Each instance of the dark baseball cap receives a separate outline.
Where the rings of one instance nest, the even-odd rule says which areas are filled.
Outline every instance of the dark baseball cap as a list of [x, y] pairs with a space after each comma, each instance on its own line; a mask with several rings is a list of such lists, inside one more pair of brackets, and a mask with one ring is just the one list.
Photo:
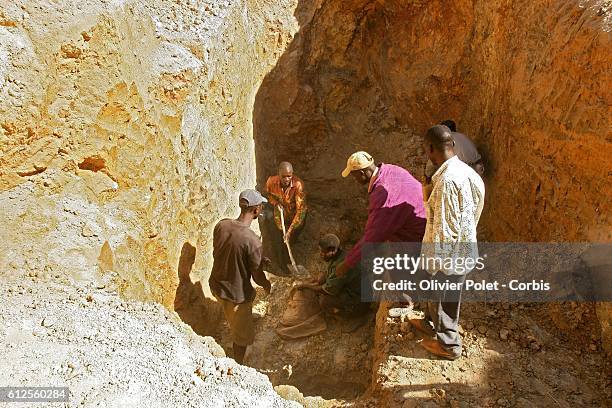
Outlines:
[[239, 206], [245, 206], [250, 207], [259, 205], [263, 203], [268, 203], [267, 199], [262, 196], [258, 191], [252, 189], [248, 189], [241, 192], [239, 196]]

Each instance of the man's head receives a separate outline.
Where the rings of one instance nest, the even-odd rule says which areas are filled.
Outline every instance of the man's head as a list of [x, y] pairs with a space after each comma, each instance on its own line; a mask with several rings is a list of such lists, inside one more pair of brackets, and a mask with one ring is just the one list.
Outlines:
[[429, 159], [436, 165], [440, 165], [450, 157], [454, 156], [454, 141], [451, 135], [451, 132], [447, 126], [443, 125], [436, 125], [430, 128], [429, 128], [424, 138], [423, 147]]
[[239, 204], [241, 211], [241, 215], [249, 215], [256, 219], [260, 215], [263, 209], [263, 204], [267, 202], [266, 198], [263, 197], [257, 190], [248, 189], [241, 192], [239, 198]]
[[349, 174], [353, 176], [358, 183], [363, 184], [368, 184], [375, 171], [376, 167], [374, 160], [370, 154], [364, 151], [359, 151], [354, 153], [348, 158], [346, 167], [342, 173], [342, 177], [348, 177]]
[[448, 127], [451, 131], [452, 132], [456, 132], [456, 124], [453, 120], [449, 119], [448, 119], [441, 122], [440, 121], [440, 125], [443, 125]]
[[284, 161], [279, 164], [278, 169], [278, 175], [280, 179], [280, 183], [282, 187], [290, 187], [293, 176], [293, 168], [291, 163]]
[[340, 246], [340, 239], [336, 235], [332, 234], [325, 234], [319, 241], [319, 245], [320, 255], [323, 260], [329, 261], [335, 257], [339, 250]]

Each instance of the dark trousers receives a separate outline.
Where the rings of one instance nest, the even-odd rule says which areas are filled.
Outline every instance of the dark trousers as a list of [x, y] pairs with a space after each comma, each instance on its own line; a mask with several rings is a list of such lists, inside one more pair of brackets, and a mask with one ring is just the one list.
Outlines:
[[[462, 346], [462, 341], [458, 330], [461, 299], [461, 289], [460, 290], [437, 290], [428, 294], [429, 300], [423, 308], [425, 313], [425, 320], [429, 322], [435, 330], [437, 339], [444, 349], [457, 356], [461, 356]], [[434, 276], [427, 275], [426, 279], [432, 280], [433, 279], [441, 283], [447, 280], [452, 283], [462, 283], [462, 288], [465, 281], [466, 275], [446, 275], [441, 272], [437, 272]]]
[[[270, 205], [265, 205], [263, 214], [260, 218], [259, 222], [264, 241], [264, 248], [268, 248], [268, 254], [274, 269], [269, 272], [285, 275], [290, 274], [288, 267], [291, 263], [288, 251], [283, 239], [283, 231], [278, 229], [274, 220], [274, 208]], [[302, 232], [305, 222], [298, 228], [293, 230], [290, 239], [290, 244], [295, 257], [294, 245]], [[286, 220], [286, 231], [292, 220]]]

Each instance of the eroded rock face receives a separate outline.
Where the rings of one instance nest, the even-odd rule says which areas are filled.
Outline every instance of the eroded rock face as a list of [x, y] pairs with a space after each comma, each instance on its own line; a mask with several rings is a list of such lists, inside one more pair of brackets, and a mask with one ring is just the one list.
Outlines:
[[[8, 221], [0, 231], [0, 272], [17, 275], [30, 274], [57, 279], [98, 279], [95, 273], [110, 271], [125, 296], [172, 305], [178, 283], [179, 256], [186, 241], [196, 249], [192, 273], [203, 279], [210, 266], [210, 229], [220, 217], [234, 215], [237, 191], [255, 184], [255, 155], [259, 182], [272, 172], [280, 159], [294, 162], [297, 174], [306, 180], [313, 209], [304, 239], [313, 242], [323, 232], [334, 231], [347, 241], [358, 238], [366, 195], [353, 181], [338, 177], [349, 153], [365, 148], [379, 160], [398, 163], [420, 177], [425, 162], [420, 146], [424, 130], [441, 119], [454, 118], [463, 132], [473, 137], [487, 158], [487, 207], [483, 218], [484, 234], [489, 240], [610, 240], [609, 121], [610, 11], [606, 1], [526, 0], [485, 1], [327, 0], [105, 1], [0, 1], [0, 217]], [[251, 119], [257, 148], [252, 143]], [[610, 315], [602, 308], [600, 319]]]
[[[611, 207], [609, 108], [611, 101], [609, 68], [612, 64], [609, 2], [556, 0], [456, 1], [353, 0], [300, 2], [298, 6], [301, 29], [273, 71], [265, 79], [257, 95], [254, 116], [259, 182], [263, 182], [279, 160], [292, 160], [297, 174], [304, 179], [313, 209], [307, 239], [312, 243], [310, 251], [316, 251], [315, 240], [323, 232], [335, 232], [349, 241], [360, 237], [359, 218], [365, 216], [365, 192], [352, 179], [344, 180], [339, 177], [350, 152], [367, 149], [379, 161], [401, 164], [419, 178], [424, 168], [422, 137], [428, 127], [448, 117], [457, 121], [459, 130], [473, 138], [487, 160], [487, 196], [481, 237], [494, 241], [611, 241]], [[608, 314], [602, 309], [599, 314], [604, 330], [604, 344], [612, 344]]]
[[211, 229], [219, 218], [236, 215], [238, 191], [255, 185], [255, 166], [251, 119], [254, 96], [261, 80], [285, 48], [298, 27], [293, 14], [295, 0], [249, 2], [245, 1], [67, 1], [57, 2], [1, 0], [0, 19], [0, 218], [7, 220], [0, 234], [0, 272], [19, 275], [31, 272], [46, 277], [97, 279], [97, 272], [113, 271], [120, 290], [131, 299], [154, 300], [171, 307], [178, 282], [177, 268], [182, 247], [187, 241], [196, 248], [193, 279], [205, 279], [211, 265]]

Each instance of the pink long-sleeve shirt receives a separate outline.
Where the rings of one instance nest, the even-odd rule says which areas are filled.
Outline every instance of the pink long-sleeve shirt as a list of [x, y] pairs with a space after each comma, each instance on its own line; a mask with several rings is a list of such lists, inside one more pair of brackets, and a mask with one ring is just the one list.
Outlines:
[[426, 214], [423, 200], [421, 183], [405, 169], [395, 165], [382, 163], [378, 166], [379, 170], [369, 188], [369, 194], [368, 217], [363, 236], [346, 256], [345, 263], [349, 268], [358, 264], [361, 259], [361, 250], [364, 243], [389, 242], [421, 242], [424, 234], [426, 223]]

